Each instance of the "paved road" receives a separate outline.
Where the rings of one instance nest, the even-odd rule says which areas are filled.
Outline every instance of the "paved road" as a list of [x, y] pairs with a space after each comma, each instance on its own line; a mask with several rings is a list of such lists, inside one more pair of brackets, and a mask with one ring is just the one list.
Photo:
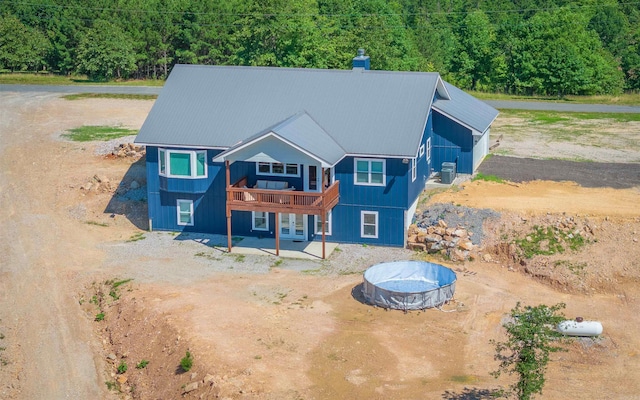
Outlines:
[[479, 168], [479, 172], [496, 176], [514, 182], [520, 182], [536, 180], [565, 181], [573, 181], [584, 187], [609, 187], [617, 189], [640, 187], [640, 164], [621, 163], [578, 162], [559, 160], [546, 160], [500, 156], [495, 155], [483, 161]]
[[[162, 87], [134, 86], [81, 85], [22, 85], [0, 84], [0, 92], [4, 91], [21, 92], [46, 92], [69, 93], [107, 93], [130, 94], [159, 94]], [[622, 106], [590, 104], [573, 104], [546, 102], [502, 101], [485, 100], [487, 104], [499, 109], [547, 110], [552, 111], [583, 112], [601, 112], [624, 113], [640, 113], [640, 106]]]

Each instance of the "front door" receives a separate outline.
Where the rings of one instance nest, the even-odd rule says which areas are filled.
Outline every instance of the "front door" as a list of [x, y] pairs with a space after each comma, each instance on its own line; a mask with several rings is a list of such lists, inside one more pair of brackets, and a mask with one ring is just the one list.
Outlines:
[[280, 237], [284, 239], [306, 240], [307, 222], [307, 216], [302, 214], [298, 214], [280, 213]]

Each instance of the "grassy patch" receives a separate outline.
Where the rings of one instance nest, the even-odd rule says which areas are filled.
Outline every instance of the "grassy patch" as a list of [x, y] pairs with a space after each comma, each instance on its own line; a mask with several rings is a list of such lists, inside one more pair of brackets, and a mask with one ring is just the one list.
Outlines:
[[272, 268], [276, 268], [282, 265], [284, 261], [283, 259], [278, 259], [270, 266], [270, 270]]
[[130, 238], [126, 241], [129, 242], [134, 242], [139, 241], [145, 239], [144, 233], [143, 232], [139, 232], [130, 236]]
[[455, 376], [451, 376], [450, 380], [454, 382], [461, 383], [472, 383], [478, 380], [477, 376], [471, 375], [453, 375]]
[[144, 369], [149, 363], [149, 361], [144, 359], [143, 359], [136, 365], [136, 369]]
[[503, 179], [498, 177], [494, 175], [486, 174], [479, 172], [472, 179], [472, 181], [485, 181], [490, 182], [503, 183], [504, 181]]
[[106, 81], [97, 81], [89, 79], [85, 76], [79, 75], [73, 75], [71, 76], [29, 72], [15, 73], [0, 73], [0, 84], [22, 84], [45, 85], [97, 85], [120, 86], [164, 86], [164, 80], [128, 80]]
[[215, 255], [203, 251], [196, 253], [193, 255], [196, 257], [201, 257], [212, 261], [216, 261], [220, 259], [215, 256]]
[[61, 135], [75, 141], [81, 142], [94, 141], [106, 141], [122, 137], [136, 135], [138, 131], [122, 127], [106, 126], [82, 126], [82, 127], [70, 129], [68, 133]]
[[586, 242], [584, 238], [580, 235], [574, 235], [563, 231], [554, 227], [548, 226], [547, 228], [535, 225], [530, 234], [523, 238], [514, 240], [520, 249], [524, 258], [531, 258], [537, 255], [551, 255], [564, 252], [567, 247], [575, 251], [582, 247]]
[[583, 262], [573, 262], [566, 260], [558, 260], [553, 263], [555, 267], [565, 268], [569, 270], [573, 274], [577, 276], [584, 276], [586, 272], [587, 263]]
[[94, 221], [86, 221], [85, 223], [89, 225], [91, 225], [103, 227], [107, 227], [110, 226], [106, 223]]
[[640, 104], [640, 93], [627, 93], [615, 96], [609, 95], [579, 96], [568, 95], [561, 99], [551, 96], [537, 96], [515, 95], [500, 93], [476, 92], [469, 92], [478, 99], [489, 100], [531, 101], [559, 103], [588, 104], [600, 104], [636, 106]]
[[63, 99], [70, 100], [76, 100], [98, 98], [118, 99], [137, 100], [153, 100], [157, 99], [157, 95], [143, 94], [129, 94], [107, 93], [78, 93], [76, 94], [71, 94], [62, 96]]
[[521, 118], [536, 124], [542, 124], [565, 123], [569, 124], [576, 121], [595, 120], [611, 120], [615, 122], [627, 122], [640, 121], [640, 113], [608, 113], [586, 112], [563, 112], [553, 111], [531, 110], [524, 110], [504, 109], [500, 111], [502, 118]]

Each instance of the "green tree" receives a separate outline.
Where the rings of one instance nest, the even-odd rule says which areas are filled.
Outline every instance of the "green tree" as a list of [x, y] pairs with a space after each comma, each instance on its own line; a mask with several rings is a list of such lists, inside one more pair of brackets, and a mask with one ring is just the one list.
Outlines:
[[44, 65], [44, 58], [50, 46], [49, 42], [43, 34], [36, 29], [26, 26], [17, 18], [11, 15], [7, 15], [0, 18], [0, 69], [9, 69], [12, 71], [36, 70]]
[[511, 311], [511, 320], [503, 324], [508, 338], [505, 342], [490, 342], [495, 345], [496, 352], [495, 359], [500, 362], [498, 369], [492, 373], [497, 379], [502, 373], [514, 374], [518, 375], [518, 381], [510, 387], [513, 392], [519, 400], [530, 400], [534, 394], [542, 393], [545, 382], [544, 376], [551, 353], [563, 350], [557, 343], [563, 336], [554, 328], [566, 318], [559, 311], [565, 308], [565, 304], [560, 303], [550, 307], [545, 305], [531, 306], [522, 307], [519, 302]]
[[452, 71], [456, 77], [456, 82], [463, 87], [467, 87], [473, 90], [477, 89], [478, 83], [482, 82], [487, 83], [493, 69], [495, 54], [495, 32], [486, 14], [482, 11], [476, 11], [470, 13], [465, 17], [459, 30], [458, 40], [458, 44], [456, 48], [456, 55], [453, 59]]
[[77, 71], [88, 75], [91, 79], [102, 80], [107, 80], [115, 78], [126, 78], [131, 73], [136, 70], [136, 58], [131, 40], [124, 32], [121, 28], [107, 21], [97, 20], [94, 25], [82, 38], [79, 43], [77, 53]]

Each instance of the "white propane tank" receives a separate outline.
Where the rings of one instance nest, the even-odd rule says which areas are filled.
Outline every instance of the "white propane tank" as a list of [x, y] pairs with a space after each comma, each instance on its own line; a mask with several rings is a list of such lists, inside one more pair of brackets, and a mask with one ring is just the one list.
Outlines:
[[557, 331], [565, 335], [570, 336], [597, 336], [602, 334], [603, 330], [602, 324], [597, 321], [586, 321], [581, 318], [582, 317], [578, 317], [574, 320], [566, 320], [559, 323], [557, 327]]

